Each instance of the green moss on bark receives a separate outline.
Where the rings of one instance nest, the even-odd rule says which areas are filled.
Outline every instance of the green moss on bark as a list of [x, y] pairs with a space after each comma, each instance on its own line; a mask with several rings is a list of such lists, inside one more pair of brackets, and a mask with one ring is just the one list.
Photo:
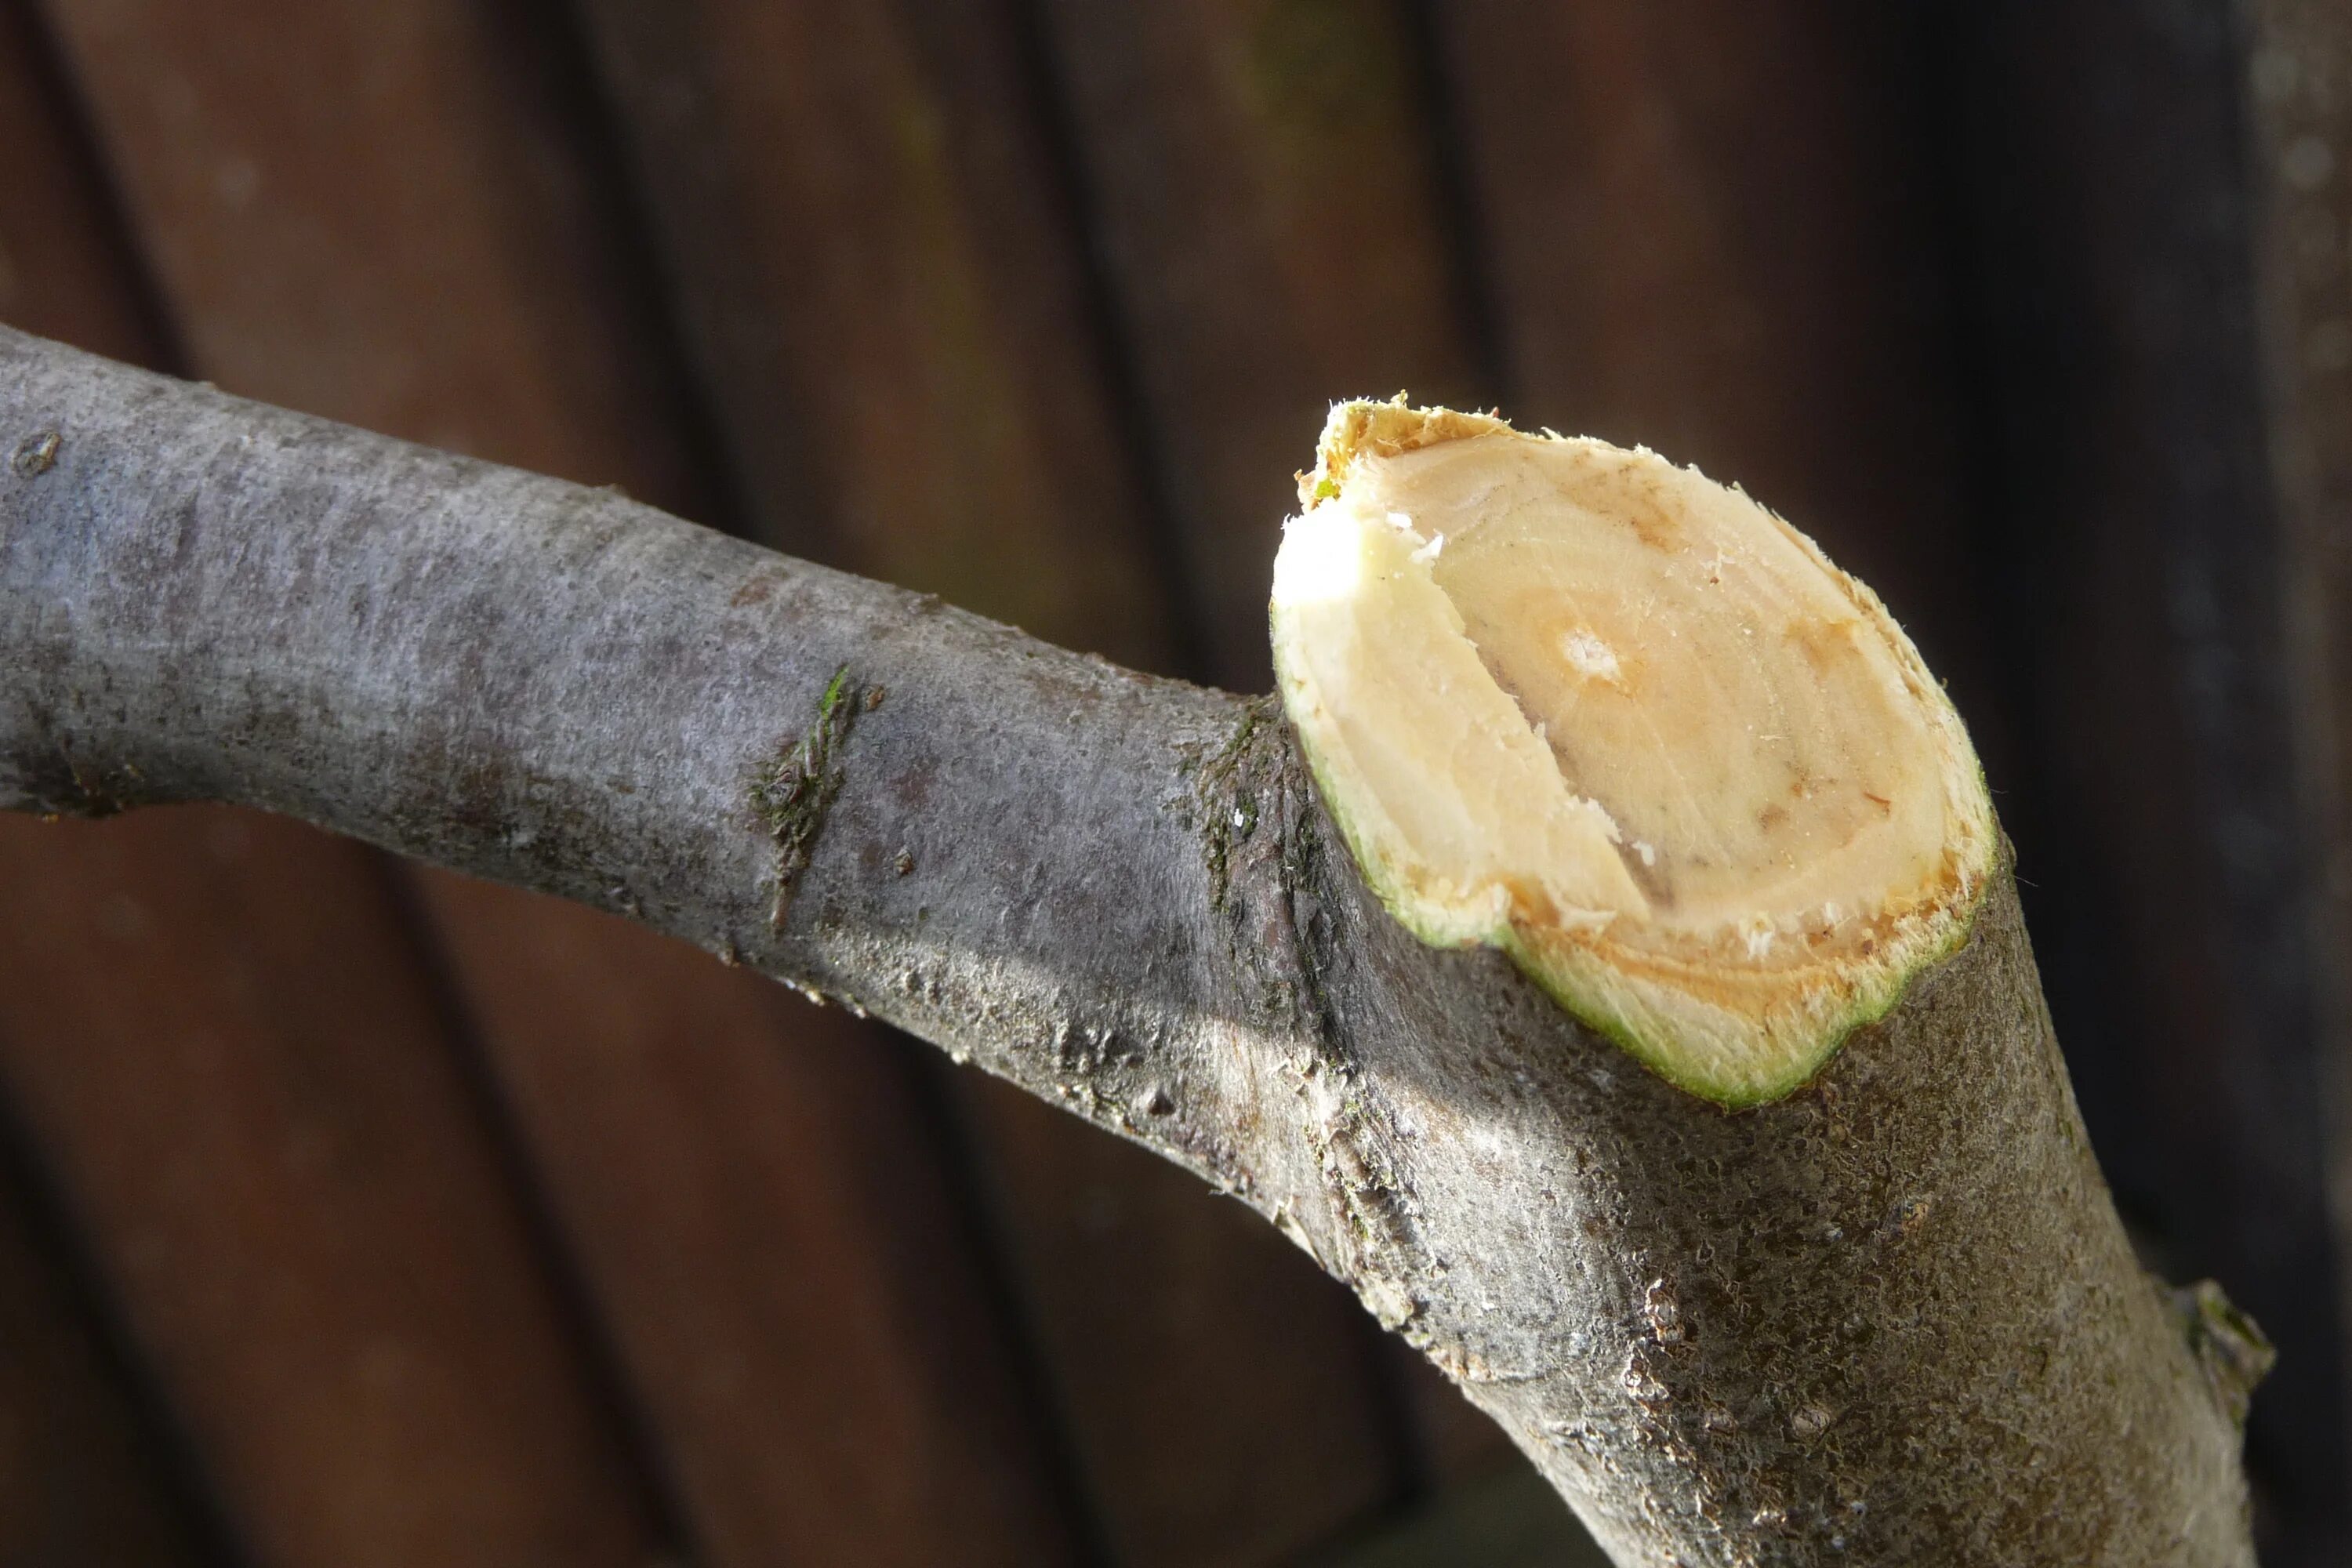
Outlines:
[[861, 694], [852, 684], [847, 665], [836, 670], [820, 700], [817, 714], [806, 731], [751, 784], [750, 804], [776, 845], [776, 889], [770, 921], [780, 929], [784, 923], [796, 880], [808, 865], [827, 813], [845, 780], [837, 755], [861, 707]]

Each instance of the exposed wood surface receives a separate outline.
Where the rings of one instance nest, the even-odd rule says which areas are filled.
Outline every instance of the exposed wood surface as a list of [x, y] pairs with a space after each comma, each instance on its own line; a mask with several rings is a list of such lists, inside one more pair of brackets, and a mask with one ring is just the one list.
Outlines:
[[[1141, 411], [1144, 456], [1175, 539], [1207, 671], [1242, 690], [1268, 682], [1265, 597], [1279, 518], [1295, 505], [1293, 475], [1332, 399], [1409, 388], [1417, 398], [1477, 405], [1498, 395], [1483, 375], [1464, 296], [1469, 280], [1444, 229], [1451, 214], [1434, 141], [1431, 70], [1411, 8], [1397, 5], [1184, 4], [1127, 8], [1049, 1], [1034, 8], [1074, 138], [1080, 200], [1097, 226], [1109, 329]], [[1519, 1461], [1500, 1432], [1418, 1357], [1383, 1348], [1391, 1389], [1411, 1428], [1414, 1461], [1435, 1484]]]
[[1609, 0], [1565, 7], [1528, 0], [1468, 0], [1441, 10], [1438, 37], [1452, 87], [1516, 420], [1650, 447], [1743, 488], [1801, 528], [1885, 599], [1954, 693], [1999, 784], [2005, 775], [2005, 726], [1988, 668], [1988, 630], [1975, 590], [1948, 357], [1949, 315], [1936, 243], [1933, 168], [1927, 164], [1901, 19], [1883, 6], [1758, 6], [1737, 0]]
[[1646, 446], [1742, 486], [1808, 532], [1887, 599], [1948, 682], [1999, 783], [2013, 767], [2005, 694], [1991, 679], [1954, 424], [1948, 310], [1925, 136], [1906, 83], [1912, 62], [1901, 27], [1864, 7], [1773, 8], [1704, 0], [1555, 6], [1511, 0], [1431, 7], [1429, 35], [1444, 103], [1452, 109], [1473, 254], [1511, 415], [1520, 422]]

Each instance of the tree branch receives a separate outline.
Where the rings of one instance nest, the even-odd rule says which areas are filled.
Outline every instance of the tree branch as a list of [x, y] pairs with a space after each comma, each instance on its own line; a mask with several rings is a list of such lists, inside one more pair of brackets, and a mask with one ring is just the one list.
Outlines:
[[2080, 1129], [2005, 869], [1966, 943], [1793, 1097], [1733, 1115], [1666, 1085], [1570, 1017], [1495, 952], [1426, 948], [1370, 899], [1325, 816], [1277, 707], [1118, 670], [913, 595], [766, 553], [628, 501], [225, 397], [0, 330], [0, 805], [55, 814], [212, 798], [263, 805], [448, 866], [609, 908], [892, 1021], [1192, 1168], [1266, 1213], [1498, 1416], [1622, 1563], [2249, 1563], [2236, 1426], [2259, 1343], [2214, 1292], [2173, 1299], [2135, 1265]]

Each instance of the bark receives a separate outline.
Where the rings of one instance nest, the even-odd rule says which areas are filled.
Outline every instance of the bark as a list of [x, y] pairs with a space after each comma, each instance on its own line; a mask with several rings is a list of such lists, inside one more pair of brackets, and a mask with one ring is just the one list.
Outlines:
[[2248, 1563], [2238, 1426], [2265, 1347], [2210, 1287], [2170, 1293], [2135, 1263], [2081, 1128], [2007, 873], [1994, 879], [1969, 941], [1794, 1096], [1734, 1114], [1667, 1086], [1568, 1016], [1495, 952], [1423, 947], [1380, 910], [1339, 844], [1275, 705], [1122, 671], [914, 595], [773, 555], [627, 500], [228, 398], [0, 330], [0, 806], [63, 814], [217, 798], [283, 811], [427, 860], [614, 910], [903, 1027], [1194, 1171], [1263, 1212], [1496, 1415], [1622, 1563]]

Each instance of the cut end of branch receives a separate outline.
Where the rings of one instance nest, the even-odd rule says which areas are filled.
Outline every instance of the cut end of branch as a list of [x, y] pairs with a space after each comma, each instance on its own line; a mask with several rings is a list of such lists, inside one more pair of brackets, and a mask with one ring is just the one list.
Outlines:
[[1401, 401], [1335, 406], [1276, 562], [1271, 620], [1281, 693], [1326, 797], [1370, 887], [1425, 942], [1500, 946], [1565, 1006], [1674, 1082], [1727, 1106], [1770, 1100], [1807, 1081], [1853, 1029], [1885, 1013], [1915, 974], [1959, 943], [1990, 870], [1999, 841], [1979, 767], [1950, 702], [1877, 598], [1747, 495], [1639, 449], [1515, 430], [1496, 416], [1408, 407]]
[[2236, 1426], [2244, 1426], [2252, 1394], [2276, 1363], [2276, 1349], [2252, 1318], [2232, 1303], [2216, 1282], [2209, 1279], [2168, 1290], [2172, 1311], [2218, 1405]]

